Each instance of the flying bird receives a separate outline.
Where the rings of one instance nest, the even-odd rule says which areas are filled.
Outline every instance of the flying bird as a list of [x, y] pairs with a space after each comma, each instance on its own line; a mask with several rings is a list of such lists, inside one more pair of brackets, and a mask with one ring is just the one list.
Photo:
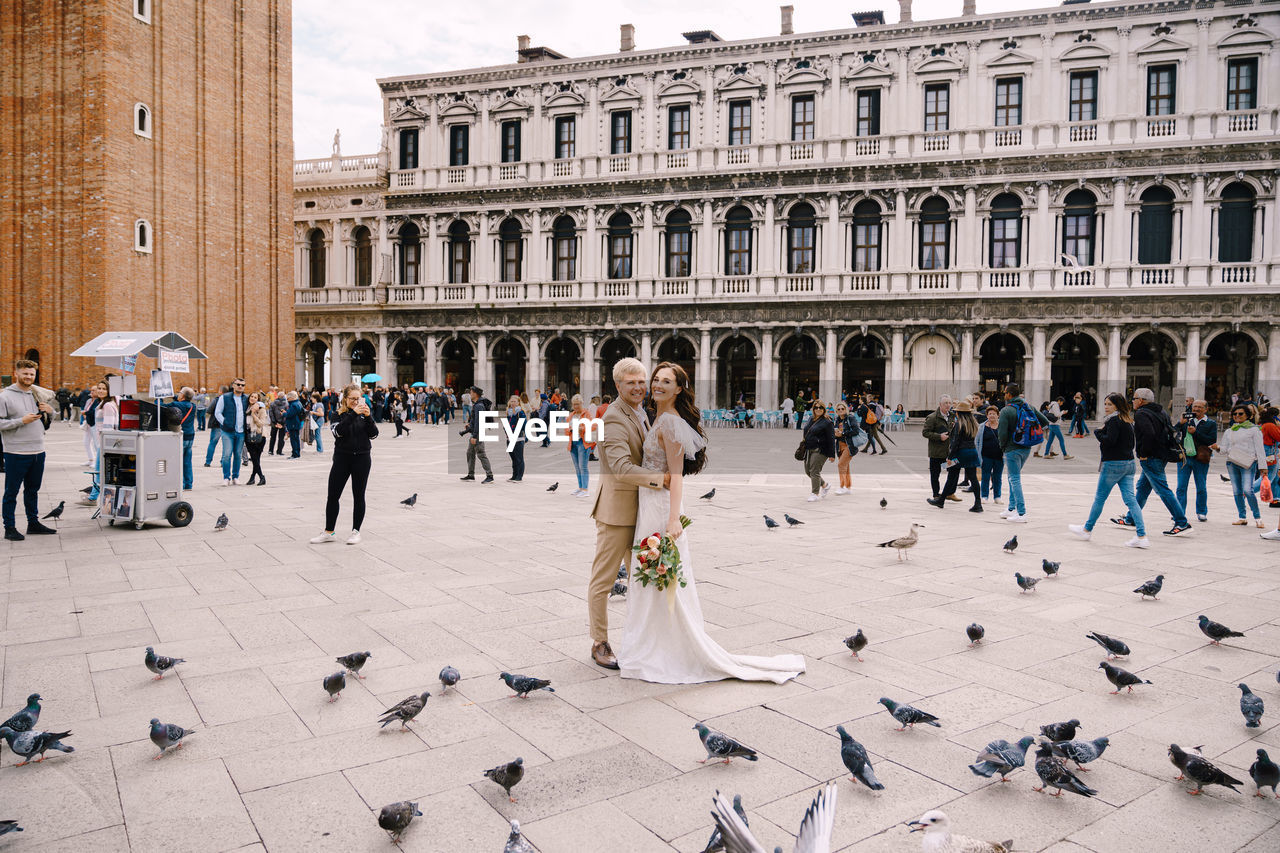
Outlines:
[[724, 733], [711, 729], [702, 723], [697, 723], [692, 727], [697, 731], [708, 756], [697, 763], [705, 763], [712, 759], [723, 759], [723, 763], [728, 764], [733, 757], [739, 757], [749, 761], [758, 761], [757, 751], [737, 741]]
[[985, 635], [985, 629], [979, 624], [975, 622], [966, 627], [966, 634], [970, 642], [970, 646], [974, 646], [980, 644]]
[[548, 492], [555, 492], [558, 488], [558, 481], [549, 486], [546, 490]]
[[44, 516], [43, 515], [42, 520], [46, 520], [51, 519], [55, 521], [55, 526], [63, 513], [65, 506], [65, 501], [61, 501], [58, 505]]
[[322, 683], [324, 688], [330, 697], [329, 702], [335, 702], [346, 685], [345, 673], [341, 670], [324, 678]]
[[67, 753], [75, 752], [75, 748], [61, 744], [61, 739], [71, 736], [71, 731], [56, 733], [31, 730], [24, 732], [18, 732], [7, 726], [0, 726], [0, 737], [4, 738], [12, 751], [26, 759], [14, 766], [23, 766], [30, 763], [32, 756], [37, 756], [36, 763], [42, 762], [46, 751], [50, 749]]
[[424, 708], [431, 694], [425, 690], [422, 694], [409, 696], [379, 715], [381, 723], [380, 729], [393, 722], [400, 722], [402, 730], [407, 730], [407, 724], [417, 716]]
[[864, 747], [849, 735], [842, 725], [837, 725], [837, 732], [841, 740], [841, 760], [852, 775], [850, 781], [859, 781], [871, 790], [883, 790], [885, 786], [876, 777], [869, 758]]
[[[713, 829], [706, 845], [700, 853], [722, 853], [725, 849], [723, 836], [720, 828], [717, 824]], [[742, 821], [744, 826], [750, 826], [742, 803], [741, 795], [734, 794], [733, 803], [733, 810]]]
[[384, 806], [380, 811], [377, 819], [379, 827], [389, 832], [392, 843], [398, 843], [401, 835], [407, 828], [415, 817], [423, 816], [416, 802], [403, 801]]
[[897, 703], [890, 699], [883, 697], [878, 700], [901, 726], [896, 731], [904, 731], [908, 728], [913, 728], [915, 724], [924, 724], [941, 728], [938, 717], [908, 705]]
[[1162, 588], [1164, 577], [1163, 573], [1154, 579], [1146, 581], [1132, 592], [1137, 593], [1144, 599], [1149, 596], [1155, 600]]
[[1249, 768], [1250, 775], [1254, 782], [1257, 789], [1255, 796], [1263, 798], [1262, 788], [1270, 787], [1276, 799], [1280, 799], [1280, 792], [1277, 792], [1277, 785], [1280, 785], [1280, 766], [1270, 759], [1265, 749], [1258, 749], [1256, 753], [1257, 759]]
[[1077, 728], [1081, 728], [1080, 720], [1074, 718], [1064, 722], [1047, 724], [1040, 727], [1041, 734], [1050, 741], [1056, 742], [1074, 740]]
[[1121, 688], [1128, 688], [1128, 692], [1132, 692], [1133, 685], [1152, 684], [1152, 681], [1145, 680], [1132, 673], [1103, 661], [1099, 663], [1099, 668], [1104, 670], [1107, 678], [1117, 689], [1111, 692], [1112, 696], [1120, 693]]
[[1008, 774], [1024, 765], [1026, 753], [1031, 744], [1035, 742], [1035, 737], [1028, 735], [1023, 737], [1014, 745], [1003, 739], [990, 742], [983, 751], [979, 753], [974, 764], [969, 765], [969, 769], [976, 775], [989, 778], [998, 772], [1001, 776], [1000, 782], [1009, 782]]
[[1060, 562], [1056, 562], [1046, 559], [1042, 559], [1042, 568], [1046, 576], [1056, 577], [1060, 569]]
[[1054, 745], [1061, 750], [1064, 756], [1076, 763], [1078, 771], [1089, 771], [1083, 765], [1093, 761], [1100, 757], [1109, 745], [1109, 738], [1103, 737], [1090, 741], [1078, 740], [1065, 741]]
[[1246, 720], [1246, 727], [1258, 728], [1264, 711], [1264, 703], [1262, 699], [1253, 693], [1244, 682], [1237, 685], [1242, 693], [1240, 701], [1240, 709]]
[[414, 493], [409, 497], [399, 502], [408, 508], [412, 508], [416, 505], [418, 497], [418, 493]]
[[504, 847], [503, 853], [535, 853], [535, 850], [523, 836], [519, 824], [519, 820], [511, 819], [510, 824], [511, 830], [507, 841]]
[[[792, 853], [828, 853], [831, 849], [831, 837], [834, 826], [836, 803], [838, 790], [836, 783], [829, 783], [817, 795], [805, 813]], [[722, 795], [717, 792], [713, 800], [714, 808], [712, 815], [723, 836], [726, 853], [765, 853], [765, 850], [753, 836]], [[775, 853], [782, 849], [776, 848]]]
[[153, 680], [161, 680], [166, 672], [174, 668], [177, 664], [185, 662], [185, 659], [156, 655], [152, 647], [148, 646], [146, 650], [144, 658], [144, 663], [148, 670], [157, 674]]
[[767, 529], [771, 530], [780, 527], [780, 526], [775, 520], [770, 518], [767, 514], [763, 516], [765, 524]]
[[487, 778], [502, 786], [508, 797], [510, 802], [515, 803], [515, 798], [511, 796], [511, 789], [517, 785], [522, 779], [524, 774], [523, 760], [520, 756], [513, 761], [484, 771], [483, 775]]
[[150, 722], [150, 740], [161, 750], [152, 760], [158, 760], [162, 757], [167, 749], [175, 746], [180, 749], [184, 746], [182, 740], [191, 733], [188, 729], [172, 724], [162, 724], [158, 718], [152, 718]]
[[784, 513], [784, 519], [788, 525], [792, 527], [804, 524], [804, 522], [794, 518], [788, 514]]
[[907, 823], [911, 832], [923, 831], [922, 849], [928, 853], [1011, 853], [1013, 840], [996, 843], [955, 834], [950, 831], [950, 821], [946, 814], [938, 810], [931, 810], [915, 820]]
[[845, 638], [844, 643], [851, 651], [855, 658], [861, 661], [860, 652], [869, 643], [863, 631], [860, 627], [855, 634], [849, 637]]
[[227, 528], [229, 521], [227, 516], [225, 513], [221, 513], [215, 521], [214, 531], [219, 532], [224, 530]]
[[1108, 654], [1108, 659], [1113, 659], [1117, 657], [1128, 657], [1130, 654], [1130, 648], [1122, 641], [1097, 632], [1093, 632], [1085, 636], [1093, 640], [1105, 649]]
[[1040, 579], [1032, 577], [1024, 576], [1015, 571], [1015, 579], [1018, 586], [1022, 589], [1023, 593], [1033, 591]]
[[335, 658], [336, 662], [340, 663], [345, 669], [355, 675], [360, 679], [366, 678], [359, 673], [362, 667], [371, 656], [371, 652], [366, 651], [364, 652], [356, 652]]
[[1017, 535], [1015, 535], [1003, 545], [1003, 551], [1010, 554], [1014, 553], [1018, 547], [1018, 540]]
[[904, 553], [916, 545], [918, 541], [918, 536], [917, 529], [925, 526], [913, 523], [908, 533], [904, 536], [893, 539], [882, 543], [878, 543], [877, 547], [884, 548], [896, 548], [898, 561], [903, 561], [904, 557]]
[[886, 498], [882, 497], [879, 502], [879, 505], [882, 510], [887, 508], [888, 503]]
[[704, 500], [709, 500], [713, 499], [716, 493], [716, 489], [712, 488], [711, 490], [706, 493], [701, 495], [699, 499]]
[[1058, 791], [1051, 796], [1061, 797], [1063, 789], [1085, 797], [1091, 797], [1097, 794], [1096, 790], [1090, 788], [1071, 772], [1054, 753], [1053, 744], [1042, 740], [1036, 754], [1035, 769], [1041, 781], [1041, 785], [1032, 789], [1040, 793], [1048, 787], [1054, 787]]
[[523, 675], [501, 672], [499, 676], [515, 693], [519, 698], [528, 698], [528, 693], [537, 690], [546, 690], [550, 692], [555, 692], [554, 688], [550, 687], [550, 680]]
[[1203, 634], [1209, 638], [1212, 644], [1217, 645], [1221, 645], [1221, 640], [1233, 637], [1245, 637], [1243, 633], [1234, 631], [1222, 624], [1213, 621], [1203, 614], [1198, 617], [1198, 622], [1199, 628]]
[[1171, 762], [1180, 770], [1180, 774], [1174, 781], [1189, 779], [1195, 783], [1196, 787], [1187, 793], [1194, 795], [1200, 794], [1205, 786], [1217, 784], [1235, 790], [1236, 786], [1244, 783], [1222, 771], [1202, 756], [1186, 754], [1176, 743], [1169, 746], [1168, 753]]
[[446, 665], [440, 672], [438, 677], [442, 685], [442, 695], [450, 686], [456, 686], [460, 680], [460, 675], [459, 671], [450, 665]]

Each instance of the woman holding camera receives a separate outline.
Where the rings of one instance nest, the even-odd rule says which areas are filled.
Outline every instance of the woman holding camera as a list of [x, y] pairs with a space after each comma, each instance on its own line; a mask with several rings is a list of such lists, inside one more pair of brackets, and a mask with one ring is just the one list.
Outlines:
[[365, 492], [371, 467], [371, 441], [378, 436], [378, 428], [371, 415], [371, 408], [364, 399], [359, 385], [351, 384], [344, 388], [339, 402], [337, 419], [332, 430], [335, 439], [329, 476], [325, 526], [324, 532], [309, 541], [314, 544], [322, 544], [336, 541], [335, 529], [339, 510], [339, 498], [350, 479], [353, 501], [353, 531], [346, 541], [349, 546], [359, 544], [361, 540], [360, 530], [365, 514]]

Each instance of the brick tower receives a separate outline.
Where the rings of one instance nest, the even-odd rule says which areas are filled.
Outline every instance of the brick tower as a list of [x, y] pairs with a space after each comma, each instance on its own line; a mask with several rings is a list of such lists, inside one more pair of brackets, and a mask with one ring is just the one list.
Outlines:
[[0, 218], [0, 374], [9, 374], [14, 359], [38, 353], [42, 385], [85, 381], [103, 372], [85, 359], [68, 357], [77, 346], [108, 329], [173, 329], [183, 334], [209, 355], [175, 383], [213, 386], [241, 374], [254, 386], [292, 378], [294, 368], [291, 77], [291, 0], [12, 0], [0, 8]]

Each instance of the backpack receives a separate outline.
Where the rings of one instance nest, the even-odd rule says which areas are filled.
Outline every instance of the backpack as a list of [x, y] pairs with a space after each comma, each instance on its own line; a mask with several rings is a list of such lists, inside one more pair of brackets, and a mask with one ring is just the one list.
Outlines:
[[1013, 435], [1013, 442], [1014, 446], [1029, 448], [1040, 445], [1044, 439], [1044, 430], [1035, 411], [1025, 403], [1015, 404], [1017, 419]]
[[874, 404], [865, 405], [866, 413], [863, 421], [868, 425], [875, 425], [878, 421], [878, 417], [876, 413]]
[[1183, 462], [1186, 457], [1185, 449], [1177, 434], [1167, 413], [1162, 413], [1163, 429], [1161, 444], [1161, 454], [1164, 462]]

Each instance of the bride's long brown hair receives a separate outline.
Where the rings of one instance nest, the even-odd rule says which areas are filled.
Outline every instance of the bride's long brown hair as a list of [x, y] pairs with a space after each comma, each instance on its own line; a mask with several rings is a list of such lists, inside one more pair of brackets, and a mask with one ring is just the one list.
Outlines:
[[[677, 392], [674, 402], [675, 413], [705, 439], [706, 435], [701, 425], [701, 410], [694, 404], [691, 382], [687, 372], [677, 364], [669, 362], [662, 362], [656, 366], [651, 375], [655, 377], [660, 370], [671, 369], [677, 385]], [[682, 472], [683, 476], [689, 476], [699, 473], [708, 462], [705, 445], [692, 459], [685, 455]], [[650, 396], [645, 403], [651, 420], [657, 410]]]

